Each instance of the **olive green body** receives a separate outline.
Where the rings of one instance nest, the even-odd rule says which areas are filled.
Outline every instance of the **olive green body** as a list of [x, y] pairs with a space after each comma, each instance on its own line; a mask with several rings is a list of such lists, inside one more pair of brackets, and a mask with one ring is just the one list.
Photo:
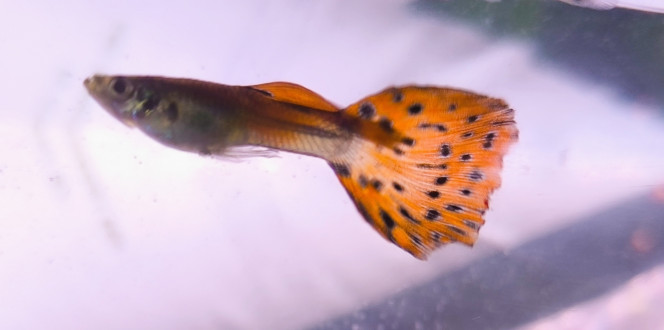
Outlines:
[[354, 134], [340, 111], [324, 111], [305, 106], [275, 100], [269, 92], [249, 86], [232, 86], [187, 79], [140, 76], [108, 76], [96, 75], [85, 80], [85, 85], [90, 93], [109, 113], [130, 126], [136, 126], [148, 135], [167, 146], [190, 152], [222, 155], [229, 147], [248, 145], [262, 146], [330, 159], [338, 158], [348, 150]]

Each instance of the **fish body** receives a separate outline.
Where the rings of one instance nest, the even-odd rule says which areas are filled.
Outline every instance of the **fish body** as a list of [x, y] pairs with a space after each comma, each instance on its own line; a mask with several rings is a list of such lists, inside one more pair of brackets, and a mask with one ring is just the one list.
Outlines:
[[488, 205], [489, 194], [500, 185], [499, 173], [506, 150], [518, 137], [513, 112], [502, 100], [456, 89], [427, 86], [391, 87], [345, 108], [339, 108], [319, 95], [299, 85], [280, 82], [249, 86], [232, 86], [188, 79], [142, 76], [111, 76], [95, 75], [85, 80], [84, 84], [94, 99], [116, 118], [128, 125], [137, 127], [162, 144], [185, 151], [223, 156], [240, 146], [259, 146], [318, 157], [328, 161], [364, 219], [384, 237], [418, 258], [423, 259], [440, 245], [457, 241], [469, 245], [474, 243]]
[[[125, 77], [93, 76], [85, 84], [95, 99], [112, 115], [128, 125], [137, 127], [151, 137], [164, 144], [181, 150], [206, 154], [223, 155], [231, 146], [258, 145], [323, 157], [330, 156], [330, 148], [338, 150], [347, 138], [340, 126], [338, 113], [324, 112], [301, 105], [274, 101], [268, 92], [256, 88], [241, 86], [231, 86], [187, 79], [144, 77]], [[297, 141], [291, 141], [287, 136], [293, 132], [298, 132]]]

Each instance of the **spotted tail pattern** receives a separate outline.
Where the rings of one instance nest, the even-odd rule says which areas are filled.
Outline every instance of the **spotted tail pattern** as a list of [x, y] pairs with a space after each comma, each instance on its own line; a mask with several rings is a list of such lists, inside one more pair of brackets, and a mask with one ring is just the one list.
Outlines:
[[[384, 237], [419, 259], [425, 259], [430, 252], [444, 244], [458, 242], [472, 246], [477, 238], [479, 229], [484, 223], [483, 215], [489, 206], [489, 196], [501, 183], [499, 173], [502, 166], [502, 159], [508, 148], [518, 137], [513, 111], [501, 100], [459, 90], [444, 88], [407, 86], [400, 88], [390, 88], [360, 101], [343, 110], [345, 116], [376, 125], [359, 126], [359, 137], [373, 137], [360, 139], [359, 146], [344, 156], [330, 162], [364, 219]], [[379, 137], [386, 135], [392, 137], [391, 142]]]

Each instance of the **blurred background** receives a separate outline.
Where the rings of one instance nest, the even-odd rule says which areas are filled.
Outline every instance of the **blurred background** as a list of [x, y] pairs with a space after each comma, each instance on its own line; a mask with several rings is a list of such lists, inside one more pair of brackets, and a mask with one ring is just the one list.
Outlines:
[[[0, 139], [0, 329], [24, 329], [528, 329], [664, 329], [661, 307], [664, 295], [664, 15], [618, 9], [597, 11], [550, 0], [481, 1], [477, 0], [255, 1], [58, 1], [0, 1]], [[493, 196], [486, 224], [474, 249], [453, 245], [435, 252], [427, 262], [419, 261], [379, 237], [361, 218], [327, 164], [321, 160], [281, 152], [278, 157], [227, 161], [170, 150], [117, 122], [88, 97], [81, 81], [93, 73], [181, 76], [238, 85], [288, 81], [304, 85], [343, 107], [390, 85], [429, 84], [467, 89], [505, 99], [515, 110], [521, 138], [504, 160], [503, 185]]]

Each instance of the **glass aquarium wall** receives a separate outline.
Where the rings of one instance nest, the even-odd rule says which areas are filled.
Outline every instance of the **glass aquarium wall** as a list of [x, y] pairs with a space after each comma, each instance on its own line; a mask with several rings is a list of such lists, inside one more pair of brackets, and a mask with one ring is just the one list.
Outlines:
[[[444, 329], [661, 328], [664, 323], [659, 308], [664, 297], [664, 15], [628, 9], [594, 10], [552, 0], [485, 1], [457, 0], [278, 1], [103, 2], [73, 1], [5, 1], [0, 7], [1, 91], [0, 110], [0, 329]], [[513, 110], [520, 137], [502, 160], [501, 187], [493, 193], [481, 232], [473, 247], [452, 243], [432, 253], [426, 261], [419, 260], [378, 235], [364, 219], [325, 160], [286, 152], [242, 153], [220, 157], [184, 152], [163, 146], [108, 114], [87, 92], [82, 81], [96, 73], [193, 78], [231, 85], [254, 85], [283, 80], [307, 87], [340, 109], [391, 86], [421, 85], [459, 88], [505, 100]]]

